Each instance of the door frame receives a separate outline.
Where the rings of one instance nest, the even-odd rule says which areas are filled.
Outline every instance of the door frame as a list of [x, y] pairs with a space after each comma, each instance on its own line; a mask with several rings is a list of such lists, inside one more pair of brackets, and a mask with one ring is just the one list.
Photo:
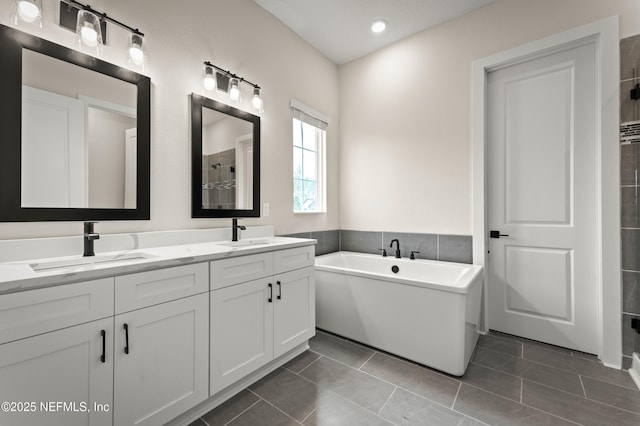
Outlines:
[[488, 273], [489, 262], [487, 251], [488, 244], [486, 162], [486, 137], [487, 75], [492, 71], [587, 42], [595, 42], [598, 92], [596, 98], [596, 111], [600, 111], [596, 125], [597, 226], [596, 233], [598, 263], [596, 267], [597, 274], [596, 279], [598, 303], [598, 356], [604, 365], [619, 369], [622, 365], [620, 226], [620, 204], [619, 123], [619, 17], [615, 16], [582, 26], [477, 60], [472, 63], [472, 158], [473, 264], [483, 265], [484, 281], [485, 285], [483, 291], [484, 310], [482, 330], [486, 332], [490, 327], [488, 316]]

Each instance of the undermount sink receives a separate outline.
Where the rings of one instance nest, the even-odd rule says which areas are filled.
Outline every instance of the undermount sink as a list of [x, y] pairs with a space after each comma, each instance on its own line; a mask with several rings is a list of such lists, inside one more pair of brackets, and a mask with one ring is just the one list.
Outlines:
[[129, 253], [125, 254], [101, 255], [94, 256], [52, 261], [36, 263], [31, 263], [30, 266], [34, 272], [41, 272], [53, 270], [94, 265], [101, 265], [113, 263], [147, 259], [156, 257], [145, 253]]
[[266, 245], [272, 243], [272, 241], [268, 239], [254, 239], [256, 240], [246, 239], [248, 240], [232, 241], [224, 241], [214, 243], [220, 245], [231, 247], [244, 247], [255, 246]]

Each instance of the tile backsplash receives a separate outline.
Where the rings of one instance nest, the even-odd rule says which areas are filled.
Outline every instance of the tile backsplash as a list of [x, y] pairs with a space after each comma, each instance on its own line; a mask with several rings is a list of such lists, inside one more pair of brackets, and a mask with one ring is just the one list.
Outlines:
[[410, 233], [361, 231], [349, 230], [331, 230], [329, 231], [308, 232], [285, 235], [290, 237], [311, 238], [317, 239], [316, 252], [317, 256], [338, 251], [348, 251], [375, 254], [381, 254], [381, 249], [386, 249], [388, 256], [395, 256], [395, 243], [392, 249], [389, 245], [394, 238], [399, 240], [402, 257], [409, 257], [411, 251], [420, 252], [415, 254], [416, 258], [464, 263], [472, 263], [472, 236]]

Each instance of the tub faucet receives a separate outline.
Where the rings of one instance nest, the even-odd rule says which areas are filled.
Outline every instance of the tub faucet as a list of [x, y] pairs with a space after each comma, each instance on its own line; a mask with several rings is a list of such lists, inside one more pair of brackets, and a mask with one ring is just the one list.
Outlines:
[[86, 257], [91, 256], [95, 256], [94, 247], [94, 240], [99, 239], [100, 235], [94, 231], [94, 224], [98, 222], [84, 222], [84, 238], [83, 236], [84, 244], [84, 251], [83, 256]]
[[246, 226], [238, 225], [238, 219], [233, 217], [232, 222], [232, 241], [234, 242], [238, 241], [238, 229], [242, 230], [246, 230]]
[[395, 258], [401, 258], [401, 253], [399, 245], [399, 240], [397, 239], [393, 239], [391, 242], [390, 246], [392, 249], [394, 242], [396, 243], [396, 247]]

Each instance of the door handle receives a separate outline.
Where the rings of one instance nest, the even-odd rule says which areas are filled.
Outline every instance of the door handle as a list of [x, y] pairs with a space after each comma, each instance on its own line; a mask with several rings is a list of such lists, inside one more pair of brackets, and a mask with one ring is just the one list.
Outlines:
[[129, 337], [128, 328], [128, 324], [125, 323], [124, 325], [125, 335], [125, 345], [124, 352], [125, 354], [129, 354]]
[[490, 233], [490, 238], [496, 238], [505, 237], [509, 237], [509, 235], [507, 234], [501, 234], [500, 231], [495, 230], [491, 230]]
[[106, 348], [106, 332], [105, 330], [101, 330], [102, 344], [102, 354], [100, 358], [101, 362], [104, 363], [106, 362], [106, 358], [105, 354]]
[[279, 281], [277, 281], [278, 289], [278, 293], [277, 298], [279, 301], [282, 297], [282, 291], [281, 282]]

